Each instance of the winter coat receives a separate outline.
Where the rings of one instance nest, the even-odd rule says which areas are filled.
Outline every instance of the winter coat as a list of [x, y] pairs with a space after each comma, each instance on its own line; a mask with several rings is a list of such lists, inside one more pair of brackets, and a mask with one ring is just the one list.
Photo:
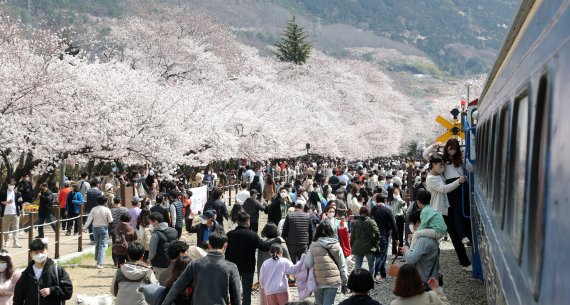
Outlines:
[[[204, 230], [206, 229], [207, 225], [201, 224], [202, 223], [192, 226], [188, 232], [191, 233], [196, 233], [197, 235], [197, 243], [198, 247], [203, 241], [204, 235]], [[214, 223], [212, 227], [210, 229], [210, 234], [215, 233], [213, 232], [220, 234], [225, 234], [225, 232], [224, 227], [218, 224], [219, 223]]]
[[140, 262], [127, 262], [120, 267], [120, 269], [115, 272], [111, 285], [111, 294], [116, 297], [115, 301], [115, 305], [147, 305], [143, 294], [137, 291], [141, 287], [147, 284], [158, 283], [151, 268], [147, 264]]
[[313, 227], [311, 223], [311, 220], [309, 215], [299, 210], [297, 210], [288, 214], [285, 220], [283, 228], [282, 235], [288, 245], [299, 245], [301, 246], [310, 244], [313, 236]]
[[227, 233], [228, 243], [225, 254], [225, 258], [229, 261], [235, 263], [238, 267], [240, 274], [247, 273], [255, 273], [255, 253], [257, 249], [266, 251], [269, 250], [268, 243], [263, 241], [258, 234], [252, 231], [247, 226], [238, 225], [236, 229], [232, 230]]
[[[40, 276], [39, 281], [36, 277], [33, 269], [34, 261], [31, 261], [23, 272], [14, 289], [13, 305], [60, 305], [65, 301], [70, 299], [73, 293], [73, 285], [67, 272], [61, 267], [55, 265], [53, 259], [47, 258]], [[39, 291], [44, 288], [50, 288], [50, 294], [46, 297], [42, 297]]]
[[47, 217], [54, 214], [53, 206], [53, 202], [54, 196], [51, 191], [47, 190], [45, 191], [47, 192], [40, 193], [39, 196], [39, 206], [38, 213], [40, 217]]
[[[280, 222], [284, 215], [282, 215], [281, 210], [281, 198], [280, 196], [276, 196], [273, 200], [271, 204], [265, 207], [265, 213], [268, 214], [268, 222], [271, 222], [277, 225]], [[292, 203], [291, 199], [287, 196], [285, 204], [287, 208], [291, 207]]]
[[303, 254], [299, 260], [292, 269], [291, 272], [293, 272], [295, 276], [298, 293], [299, 300], [302, 300], [310, 296], [312, 292], [316, 291], [318, 289], [314, 271], [314, 267], [310, 268], [306, 267], [306, 262], [307, 254]]
[[336, 239], [327, 237], [320, 237], [317, 241], [312, 243], [307, 254], [306, 263], [306, 268], [314, 267], [315, 278], [319, 288], [332, 288], [347, 284], [348, 278], [345, 258], [340, 247], [339, 243]]

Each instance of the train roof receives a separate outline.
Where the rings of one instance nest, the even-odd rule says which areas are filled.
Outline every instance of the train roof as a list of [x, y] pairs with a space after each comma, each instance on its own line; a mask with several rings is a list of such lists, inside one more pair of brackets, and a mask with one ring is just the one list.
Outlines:
[[479, 105], [483, 102], [484, 104], [484, 99], [487, 92], [511, 51], [514, 51], [513, 45], [516, 45], [517, 38], [526, 21], [532, 9], [535, 5], [539, 5], [542, 1], [530, 0], [523, 0], [517, 14], [514, 19], [509, 32], [504, 41], [500, 52], [488, 77], [479, 100]]

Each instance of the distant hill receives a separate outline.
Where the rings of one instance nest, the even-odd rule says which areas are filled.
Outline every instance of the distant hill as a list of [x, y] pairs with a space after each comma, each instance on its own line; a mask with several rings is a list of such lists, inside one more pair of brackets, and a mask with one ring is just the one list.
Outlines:
[[81, 20], [81, 14], [70, 14], [70, 12], [112, 17], [128, 14], [141, 5], [163, 5], [184, 6], [188, 9], [203, 11], [232, 27], [242, 40], [261, 49], [276, 42], [287, 20], [294, 14], [309, 33], [317, 48], [328, 54], [339, 56], [350, 56], [349, 48], [367, 47], [397, 50], [405, 55], [426, 56], [435, 62], [441, 71], [449, 75], [458, 75], [483, 73], [488, 71], [505, 36], [520, 0], [310, 0], [159, 0], [153, 1], [131, 0], [83, 0], [79, 1], [59, 0], [34, 1], [22, 0], [12, 0], [7, 2], [26, 19], [31, 11], [32, 19], [41, 18], [57, 24]]
[[303, 12], [320, 19], [323, 24], [344, 23], [352, 25], [363, 30], [370, 30], [380, 35], [396, 41], [414, 45], [428, 54], [443, 70], [455, 74], [484, 72], [488, 67], [489, 62], [485, 60], [486, 52], [498, 50], [502, 42], [520, 1], [515, 0], [356, 0], [274, 0], [275, 3]]

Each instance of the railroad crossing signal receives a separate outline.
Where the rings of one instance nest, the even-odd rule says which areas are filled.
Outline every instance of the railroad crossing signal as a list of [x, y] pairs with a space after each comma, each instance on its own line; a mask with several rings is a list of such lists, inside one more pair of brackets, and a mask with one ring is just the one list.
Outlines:
[[448, 131], [446, 132], [437, 139], [436, 142], [446, 142], [448, 139], [462, 137], [460, 138], [465, 139], [465, 135], [462, 129], [461, 123], [456, 119], [459, 112], [457, 109], [453, 109], [451, 113], [452, 115], [456, 112], [458, 113], [454, 117], [454, 124], [439, 115], [435, 120], [435, 121], [445, 127]]

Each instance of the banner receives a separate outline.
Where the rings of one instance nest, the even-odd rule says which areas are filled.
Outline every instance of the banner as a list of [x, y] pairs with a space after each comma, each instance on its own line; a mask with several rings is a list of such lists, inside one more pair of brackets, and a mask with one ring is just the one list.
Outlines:
[[200, 187], [192, 188], [188, 189], [192, 192], [192, 196], [191, 198], [192, 202], [191, 209], [192, 214], [197, 215], [199, 211], [201, 213], [205, 204], [207, 200], [207, 188], [206, 186], [202, 186]]

